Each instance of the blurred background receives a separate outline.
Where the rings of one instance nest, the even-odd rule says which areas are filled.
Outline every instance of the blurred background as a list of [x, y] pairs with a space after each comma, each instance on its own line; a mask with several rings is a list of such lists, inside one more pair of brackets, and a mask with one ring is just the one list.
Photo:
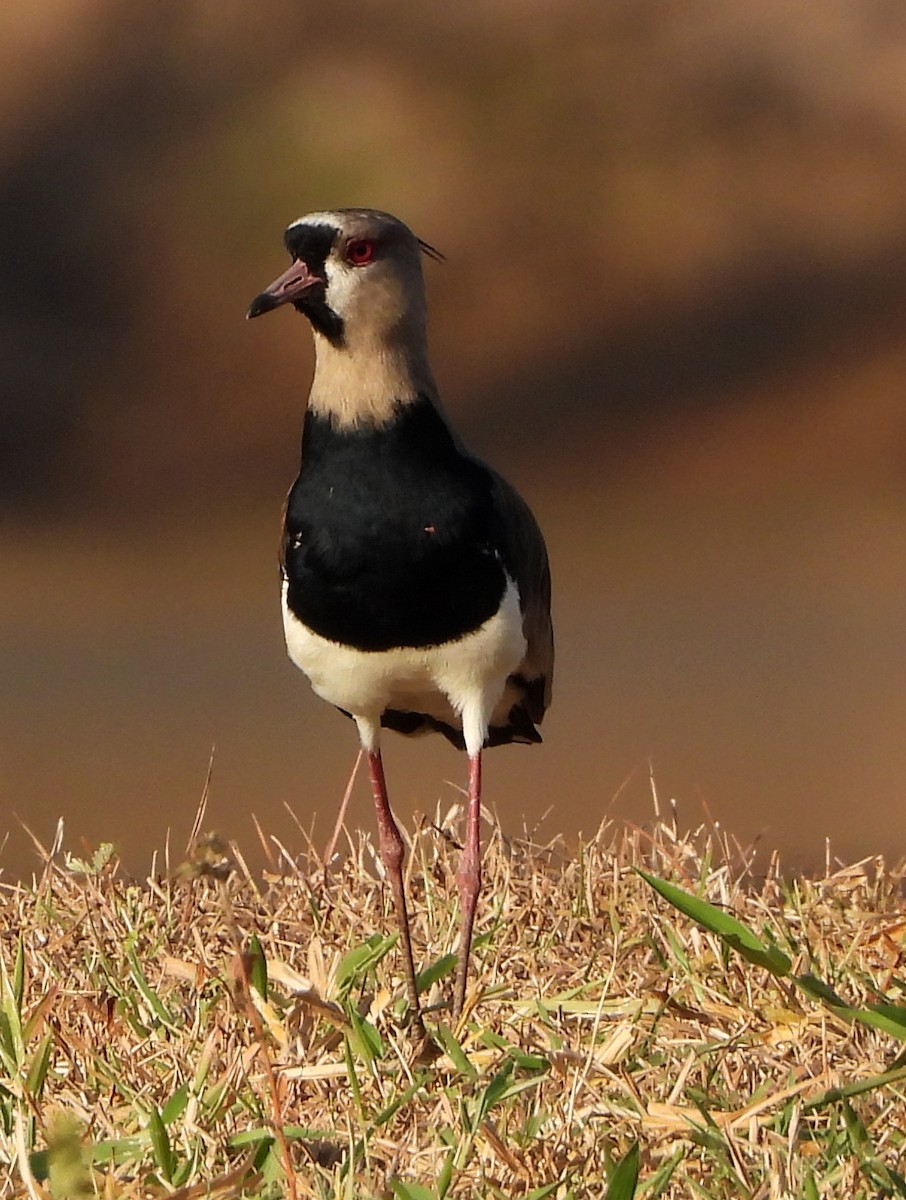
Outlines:
[[[529, 499], [548, 537], [554, 574], [559, 669], [543, 747], [500, 749], [487, 756], [486, 796], [509, 832], [592, 833], [603, 818], [649, 820], [651, 762], [662, 804], [675, 797], [683, 825], [708, 818], [795, 866], [823, 862], [826, 838], [840, 857], [902, 853], [906, 722], [906, 10], [899, 0], [767, 0], [755, 6], [708, 0], [487, 0], [479, 5], [283, 0], [32, 0], [0, 14], [0, 795], [4, 873], [31, 872], [37, 861], [21, 821], [47, 844], [61, 815], [69, 849], [116, 839], [131, 870], [144, 871], [171, 835], [176, 856], [183, 848], [215, 748], [207, 823], [236, 838], [252, 861], [261, 861], [251, 815], [292, 849], [326, 842], [357, 750], [353, 728], [316, 698], [283, 655], [275, 557], [282, 500], [294, 474], [313, 353], [305, 321], [289, 310], [248, 325], [247, 302], [284, 268], [283, 226], [309, 210], [362, 204], [392, 210], [448, 255], [444, 266], [427, 263], [434, 367], [449, 411], [469, 444], [503, 471]], [[455, 803], [466, 765], [443, 741], [387, 739], [390, 792], [402, 817]], [[349, 820], [372, 823], [365, 780], [360, 778]]]

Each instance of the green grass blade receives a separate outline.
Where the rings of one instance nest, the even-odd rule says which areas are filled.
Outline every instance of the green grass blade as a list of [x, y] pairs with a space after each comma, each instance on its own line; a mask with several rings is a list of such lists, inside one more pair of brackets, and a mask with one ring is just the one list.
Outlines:
[[676, 1169], [686, 1156], [686, 1150], [681, 1146], [674, 1153], [669, 1160], [665, 1163], [646, 1180], [646, 1194], [647, 1200], [657, 1200], [666, 1190]]
[[445, 1158], [437, 1179], [437, 1192], [439, 1200], [445, 1200], [453, 1179], [453, 1175], [455, 1155], [454, 1151], [450, 1150]]
[[833, 1012], [844, 1020], [858, 1022], [880, 1030], [901, 1041], [906, 1041], [906, 1007], [887, 1003], [871, 1004], [863, 1008], [857, 1008], [849, 1005], [828, 985], [811, 973], [791, 976], [792, 981], [808, 995], [824, 1004]]
[[561, 1179], [549, 1184], [544, 1185], [525, 1194], [524, 1200], [544, 1200], [558, 1190], [562, 1183]]
[[23, 941], [20, 936], [17, 945], [16, 960], [15, 960], [12, 984], [15, 1003], [21, 1013], [23, 1003], [25, 976], [25, 950]]
[[478, 1039], [485, 1046], [499, 1050], [506, 1054], [514, 1063], [519, 1068], [526, 1071], [538, 1071], [548, 1069], [550, 1065], [549, 1060], [538, 1054], [527, 1052], [501, 1036], [492, 1030], [487, 1029], [480, 1031]]
[[882, 1088], [906, 1078], [906, 1065], [890, 1071], [869, 1077], [844, 1086], [829, 1089], [819, 1096], [804, 1102], [802, 1106], [804, 1112], [833, 1103], [845, 1098], [859, 1095], [871, 1091]]
[[843, 1099], [842, 1107], [851, 1149], [857, 1157], [869, 1157], [874, 1155], [874, 1149], [866, 1128], [863, 1122], [847, 1099]]
[[383, 1042], [378, 1031], [374, 1025], [359, 1015], [355, 1009], [349, 1009], [350, 1027], [348, 1037], [353, 1050], [359, 1058], [367, 1064], [369, 1068], [373, 1068], [375, 1063], [383, 1058], [385, 1051]]
[[134, 1163], [140, 1161], [145, 1154], [150, 1140], [148, 1134], [140, 1134], [114, 1139], [109, 1139], [94, 1143], [91, 1147], [91, 1161], [96, 1164], [111, 1164], [120, 1165], [126, 1163]]
[[747, 926], [724, 911], [668, 882], [635, 867], [638, 874], [669, 903], [702, 926], [720, 937], [729, 946], [751, 963], [765, 968], [777, 976], [782, 977], [789, 975], [792, 965], [790, 958], [774, 944], [767, 945]]
[[148, 982], [134, 949], [130, 948], [126, 951], [126, 955], [133, 981], [145, 1002], [155, 1016], [165, 1027], [178, 1034], [180, 1030], [179, 1024], [165, 1006], [157, 993]]
[[355, 983], [362, 980], [386, 955], [395, 946], [398, 935], [394, 935], [385, 937], [375, 933], [362, 944], [347, 952], [338, 965], [336, 973], [336, 988], [340, 996], [346, 995]]
[[16, 996], [15, 969], [13, 979], [9, 975], [0, 958], [0, 1059], [8, 1075], [17, 1076], [24, 1062], [25, 1048], [21, 1007], [21, 1003]]
[[[335, 1138], [336, 1134], [334, 1130], [324, 1128], [308, 1127], [296, 1125], [288, 1125], [283, 1128], [283, 1135], [289, 1140], [300, 1140], [314, 1142], [328, 1142]], [[269, 1127], [258, 1126], [254, 1128], [246, 1129], [230, 1136], [227, 1140], [227, 1145], [232, 1149], [237, 1149], [267, 1141], [273, 1140], [273, 1130]]]
[[539, 1072], [549, 1070], [550, 1062], [543, 1056], [522, 1051], [517, 1047], [511, 1046], [505, 1051], [519, 1069], [529, 1072]]
[[148, 1128], [154, 1159], [161, 1174], [167, 1183], [172, 1180], [175, 1164], [171, 1143], [161, 1116], [156, 1108], [149, 1108], [148, 1113]]
[[377, 1128], [386, 1123], [395, 1115], [398, 1110], [408, 1104], [411, 1099], [424, 1087], [428, 1079], [428, 1073], [420, 1073], [408, 1087], [401, 1092], [383, 1109], [373, 1118], [372, 1124], [373, 1128]]
[[636, 1190], [639, 1172], [639, 1147], [637, 1142], [632, 1145], [627, 1153], [615, 1168], [611, 1176], [604, 1200], [633, 1200]]
[[461, 1045], [449, 1027], [443, 1023], [439, 1023], [436, 1032], [437, 1037], [446, 1053], [460, 1073], [467, 1078], [472, 1079], [477, 1076], [477, 1071], [466, 1055]]
[[347, 1076], [354, 1105], [360, 1121], [364, 1125], [367, 1121], [367, 1115], [365, 1111], [362, 1095], [355, 1063], [355, 1057], [352, 1046], [352, 1034], [347, 1034], [343, 1040], [344, 1057], [347, 1070]]
[[833, 1008], [838, 1007], [843, 1008], [847, 1007], [845, 1000], [836, 993], [832, 988], [819, 978], [809, 972], [791, 977], [793, 982], [810, 997], [828, 1005]]
[[879, 1030], [900, 1041], [906, 1041], [906, 1008], [891, 1004], [870, 1005], [865, 1008], [857, 1008], [844, 1003], [830, 988], [815, 989], [813, 976], [807, 986], [802, 984], [803, 977], [793, 976], [793, 981], [801, 986], [810, 995], [820, 1000], [836, 1015], [847, 1022], [857, 1022]]
[[417, 974], [417, 988], [420, 995], [426, 993], [434, 983], [452, 974], [457, 962], [457, 956], [453, 954], [448, 954], [441, 957]]
[[490, 1081], [480, 1093], [475, 1110], [473, 1130], [477, 1130], [495, 1105], [505, 1097], [510, 1086], [513, 1064], [509, 1061]]
[[888, 1003], [869, 1004], [866, 1008], [853, 1010], [855, 1020], [882, 1030], [901, 1040], [906, 1040], [906, 1007], [896, 1005]]
[[165, 1126], [171, 1124], [182, 1116], [188, 1104], [189, 1096], [189, 1084], [184, 1084], [174, 1092], [161, 1111], [161, 1118]]
[[7, 1076], [14, 1077], [18, 1074], [21, 1058], [21, 1047], [17, 1045], [17, 1039], [15, 1033], [15, 1028], [11, 1023], [6, 1012], [0, 1005], [0, 1065]]
[[403, 1183], [400, 1179], [392, 1179], [389, 1184], [393, 1194], [401, 1200], [437, 1200], [436, 1194], [422, 1185], [412, 1182]]
[[256, 934], [250, 938], [247, 962], [249, 964], [248, 968], [249, 982], [251, 986], [263, 1000], [268, 1000], [268, 983], [267, 964], [263, 949]]
[[33, 1099], [40, 1098], [47, 1075], [54, 1041], [53, 1032], [48, 1032], [41, 1041], [35, 1051], [27, 1074], [26, 1083], [27, 1090]]
[[804, 1180], [802, 1191], [802, 1200], [820, 1200], [820, 1195], [813, 1171], [809, 1171]]

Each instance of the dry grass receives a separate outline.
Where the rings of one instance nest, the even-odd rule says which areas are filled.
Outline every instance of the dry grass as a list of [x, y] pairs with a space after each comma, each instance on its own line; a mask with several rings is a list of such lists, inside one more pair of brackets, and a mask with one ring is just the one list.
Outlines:
[[118, 877], [114, 862], [52, 859], [33, 887], [4, 885], [0, 894], [0, 1157], [10, 1168], [4, 1196], [296, 1195], [300, 1197], [602, 1197], [615, 1164], [638, 1142], [642, 1161], [637, 1195], [648, 1197], [865, 1197], [906, 1195], [898, 1170], [906, 1126], [903, 1043], [889, 1032], [864, 1025], [734, 953], [723, 940], [672, 909], [634, 870], [639, 866], [732, 913], [853, 1006], [902, 1001], [905, 934], [900, 873], [873, 859], [812, 878], [750, 880], [743, 857], [710, 831], [682, 835], [667, 821], [647, 830], [606, 828], [576, 853], [489, 834], [469, 1006], [459, 1030], [447, 1028], [448, 958], [456, 933], [455, 851], [449, 835], [426, 823], [413, 837], [410, 882], [417, 959], [439, 977], [427, 987], [428, 1023], [444, 1052], [420, 1057], [402, 1021], [404, 1002], [389, 905], [370, 838], [356, 833], [344, 858], [326, 872], [314, 852], [257, 881], [240, 864], [223, 880], [209, 843], [204, 873], [132, 884]]

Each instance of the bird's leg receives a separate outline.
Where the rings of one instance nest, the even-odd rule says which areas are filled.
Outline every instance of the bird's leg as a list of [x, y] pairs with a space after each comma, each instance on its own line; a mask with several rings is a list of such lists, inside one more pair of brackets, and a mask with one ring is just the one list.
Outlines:
[[367, 752], [369, 770], [378, 828], [381, 859], [389, 878], [399, 927], [404, 959], [411, 1019], [418, 1029], [424, 1030], [420, 1008], [404, 887], [403, 874], [404, 844], [392, 813], [387, 794], [380, 749]]
[[469, 793], [466, 836], [457, 874], [461, 906], [461, 925], [456, 985], [454, 1000], [454, 1018], [458, 1018], [464, 1009], [472, 933], [477, 902], [481, 886], [480, 820], [481, 814], [481, 751], [469, 756]]

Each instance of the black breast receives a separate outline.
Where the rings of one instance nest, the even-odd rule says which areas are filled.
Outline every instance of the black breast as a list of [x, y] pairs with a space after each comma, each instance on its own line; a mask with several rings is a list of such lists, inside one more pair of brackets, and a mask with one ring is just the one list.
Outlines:
[[497, 611], [507, 582], [495, 542], [491, 476], [481, 464], [461, 453], [436, 409], [426, 398], [400, 408], [398, 418], [380, 429], [335, 429], [327, 418], [308, 413], [305, 420], [301, 471], [288, 499], [284, 548], [289, 608], [304, 624], [326, 638], [367, 651], [435, 645], [454, 640], [474, 630]]

